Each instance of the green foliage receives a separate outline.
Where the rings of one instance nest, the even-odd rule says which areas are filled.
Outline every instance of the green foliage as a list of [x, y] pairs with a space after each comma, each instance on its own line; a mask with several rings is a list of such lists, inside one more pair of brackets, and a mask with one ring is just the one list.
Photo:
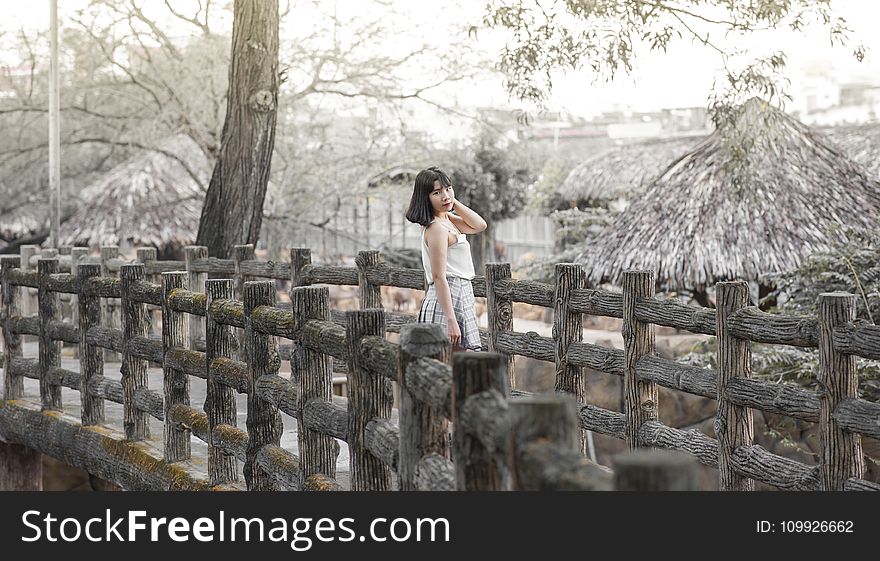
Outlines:
[[[611, 79], [622, 72], [630, 74], [640, 53], [647, 51], [664, 51], [676, 40], [689, 39], [717, 52], [726, 71], [726, 86], [715, 94], [710, 104], [712, 108], [735, 107], [752, 96], [761, 96], [770, 101], [784, 101], [784, 92], [778, 74], [784, 66], [784, 56], [780, 53], [751, 60], [738, 70], [751, 56], [742, 50], [722, 47], [714, 37], [742, 37], [756, 30], [775, 29], [801, 30], [814, 22], [827, 30], [831, 44], [846, 45], [850, 31], [845, 21], [833, 14], [830, 0], [761, 0], [748, 2], [732, 0], [691, 0], [676, 2], [665, 0], [566, 0], [547, 6], [539, 0], [491, 0], [484, 21], [490, 27], [507, 29], [511, 36], [502, 53], [499, 67], [507, 76], [506, 85], [510, 94], [541, 105], [547, 100], [552, 88], [552, 73], [557, 70], [566, 71], [589, 67], [597, 79]], [[853, 55], [860, 61], [865, 55], [864, 46], [855, 46]]]
[[547, 159], [536, 181], [531, 187], [531, 193], [528, 205], [530, 209], [542, 214], [570, 208], [570, 203], [566, 198], [560, 195], [558, 190], [570, 171], [570, 166], [560, 159], [551, 157]]

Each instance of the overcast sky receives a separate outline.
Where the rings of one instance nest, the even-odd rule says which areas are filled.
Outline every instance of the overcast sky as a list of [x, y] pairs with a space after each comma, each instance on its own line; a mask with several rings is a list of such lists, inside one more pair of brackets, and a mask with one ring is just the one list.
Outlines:
[[[613, 109], [651, 110], [666, 107], [704, 106], [714, 79], [720, 75], [720, 59], [712, 50], [685, 40], [674, 44], [667, 53], [647, 53], [637, 59], [635, 71], [610, 83], [594, 83], [587, 72], [556, 76], [552, 106], [585, 116]], [[755, 33], [739, 44], [758, 56], [782, 49], [788, 56], [789, 76], [793, 79], [792, 92], [796, 97], [803, 68], [821, 64], [840, 81], [880, 81], [874, 77], [880, 76], [880, 35], [875, 31], [880, 20], [880, 0], [838, 0], [833, 3], [835, 11], [846, 19], [853, 30], [853, 42], [861, 42], [869, 48], [867, 60], [859, 64], [855, 61], [849, 48], [830, 48], [825, 31], [813, 28], [801, 33], [778, 31]], [[411, 25], [398, 31], [403, 42], [410, 33], [422, 33], [426, 30], [438, 30], [437, 49], [443, 48], [445, 30], [469, 23], [479, 24], [483, 14], [482, 3], [475, 1], [426, 2], [422, 0], [395, 0], [393, 4], [409, 15]], [[1, 30], [14, 31], [22, 26], [26, 29], [48, 28], [49, 0], [5, 3]], [[518, 105], [509, 101], [498, 78], [467, 88], [455, 88], [459, 102], [472, 105]], [[301, 15], [309, 8], [308, 3], [300, 0], [294, 3], [291, 13], [298, 17], [287, 17], [287, 33], [294, 34], [309, 25], [309, 18]], [[337, 0], [337, 14], [350, 18], [364, 17], [362, 0]], [[497, 52], [501, 39], [498, 33], [484, 32], [479, 35], [477, 47], [493, 53]], [[59, 0], [59, 14], [63, 24], [64, 14], [85, 4], [87, 0]], [[1, 63], [10, 64], [10, 53], [4, 53]], [[164, 10], [160, 0], [152, 0], [155, 9]], [[187, 6], [188, 0], [175, 0], [175, 5]], [[321, 7], [334, 4], [326, 0]]]

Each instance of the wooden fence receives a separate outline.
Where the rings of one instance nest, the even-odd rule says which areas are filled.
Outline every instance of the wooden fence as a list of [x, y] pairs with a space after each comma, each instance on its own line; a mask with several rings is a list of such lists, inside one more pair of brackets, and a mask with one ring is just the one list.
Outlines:
[[[880, 490], [880, 485], [865, 480], [861, 436], [880, 438], [880, 405], [857, 398], [855, 355], [880, 360], [880, 327], [855, 323], [853, 295], [822, 294], [818, 318], [772, 315], [750, 306], [746, 282], [718, 283], [718, 310], [693, 307], [654, 297], [652, 272], [627, 272], [622, 294], [586, 288], [583, 268], [570, 264], [557, 264], [555, 285], [512, 279], [509, 264], [491, 264], [473, 281], [475, 295], [487, 298], [488, 328], [481, 333], [487, 353], [456, 353], [450, 367], [447, 339], [439, 326], [414, 323], [414, 317], [382, 311], [380, 285], [424, 289], [423, 271], [387, 266], [376, 251], [359, 252], [355, 267], [312, 265], [309, 249], [292, 249], [289, 262], [256, 261], [251, 246], [237, 246], [232, 259], [209, 258], [203, 248], [188, 248], [186, 262], [157, 261], [150, 251], [139, 252], [140, 263], [126, 263], [105, 251], [102, 265], [78, 256], [71, 273], [72, 256], [37, 258], [35, 271], [22, 268], [31, 256], [2, 257], [5, 400], [0, 412], [0, 437], [11, 445], [27, 446], [10, 461], [9, 480], [28, 472], [29, 450], [45, 453], [129, 489], [188, 489], [239, 488], [238, 460], [247, 489], [336, 490], [337, 439], [348, 443], [352, 490], [391, 490], [393, 473], [401, 490], [608, 489], [608, 475], [582, 458], [583, 429], [624, 439], [631, 450], [662, 448], [684, 452], [717, 469], [722, 490], [751, 490], [756, 480], [787, 490]], [[749, 341], [820, 348], [820, 391], [750, 379]], [[818, 422], [822, 441], [818, 466], [810, 466], [768, 452], [752, 442], [751, 409]], [[657, 386], [718, 400], [715, 437], [663, 425], [658, 419]], [[655, 324], [718, 337], [718, 371], [679, 364], [654, 355]], [[625, 410], [622, 414], [583, 403], [582, 370], [585, 366], [624, 378]], [[557, 396], [528, 396], [516, 390], [512, 359], [515, 354], [556, 364]], [[608, 349], [581, 341], [583, 313], [623, 318], [624, 350]], [[553, 338], [512, 331], [512, 303], [524, 302], [554, 309]], [[319, 284], [358, 285], [361, 311], [331, 311], [327, 289]], [[208, 444], [208, 479], [198, 477], [191, 469], [191, 435]], [[298, 456], [281, 447], [281, 411], [297, 419]], [[349, 397], [344, 405], [331, 396], [333, 361], [346, 365]], [[61, 414], [61, 386], [81, 392], [80, 420]], [[123, 436], [103, 425], [105, 400], [123, 404]], [[102, 348], [122, 355], [121, 381], [104, 377]], [[60, 342], [78, 345], [80, 368], [78, 373], [60, 366]], [[207, 381], [205, 410], [190, 406], [190, 377]], [[150, 416], [164, 422], [160, 458], [148, 447]], [[60, 319], [58, 294], [76, 295], [77, 323]], [[20, 286], [38, 290], [39, 314], [27, 317], [19, 311], [24, 295]], [[121, 300], [122, 327], [109, 326], [100, 303], [117, 298]], [[150, 361], [163, 367], [163, 392], [147, 388], [146, 373]], [[40, 380], [40, 405], [21, 399], [24, 377]], [[290, 308], [276, 306], [275, 281], [254, 278], [290, 280]], [[39, 336], [39, 359], [21, 357], [21, 335]], [[235, 392], [247, 394], [246, 431], [236, 426]], [[161, 310], [162, 338], [149, 335], [149, 305]], [[400, 388], [399, 423], [391, 421], [392, 381]], [[282, 357], [291, 360], [292, 378], [277, 376]], [[644, 463], [628, 462], [618, 467], [618, 487], [623, 471], [644, 469]], [[387, 341], [384, 333], [400, 332], [400, 344]], [[669, 469], [683, 471], [680, 464], [665, 462]]]

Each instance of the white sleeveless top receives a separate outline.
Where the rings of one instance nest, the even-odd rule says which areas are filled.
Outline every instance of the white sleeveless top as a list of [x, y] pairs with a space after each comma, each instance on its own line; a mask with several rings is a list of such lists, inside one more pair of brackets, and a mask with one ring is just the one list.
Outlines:
[[[446, 275], [470, 280], [475, 276], [475, 272], [469, 244], [465, 235], [458, 230], [451, 222], [445, 221], [438, 222], [450, 232], [457, 235], [457, 242], [447, 247], [447, 258]], [[433, 279], [427, 242], [424, 235], [427, 228], [421, 227], [422, 234], [421, 255], [423, 267], [425, 271], [427, 286], [433, 285]]]

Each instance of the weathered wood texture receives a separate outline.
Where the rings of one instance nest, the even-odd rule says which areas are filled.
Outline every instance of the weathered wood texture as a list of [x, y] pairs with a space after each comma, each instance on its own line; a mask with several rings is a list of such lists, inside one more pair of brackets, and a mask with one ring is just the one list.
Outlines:
[[739, 310], [728, 319], [728, 324], [731, 336], [756, 342], [775, 344], [783, 344], [802, 347], [818, 347], [818, 323], [816, 318], [812, 317], [788, 316], [763, 312], [755, 307], [749, 306]]
[[[82, 378], [81, 388], [88, 388], [92, 381], [102, 377], [104, 372], [104, 350], [89, 341], [87, 335], [93, 327], [97, 327], [101, 320], [101, 303], [99, 297], [81, 293], [78, 298], [79, 318], [79, 371]], [[86, 426], [103, 424], [104, 420], [104, 401], [97, 392], [84, 391], [80, 390], [80, 403], [82, 410], [82, 424]], [[77, 276], [82, 283], [101, 274], [101, 265], [77, 264]]]
[[[584, 401], [584, 384], [581, 367], [570, 363], [566, 359], [569, 347], [582, 339], [582, 312], [571, 310], [571, 300], [573, 291], [585, 289], [586, 281], [586, 273], [582, 266], [575, 264], [555, 264], [555, 275], [553, 339], [555, 344], [555, 391], [572, 394], [577, 402]], [[585, 450], [585, 438], [580, 438], [581, 450]]]
[[641, 378], [637, 370], [637, 365], [642, 357], [654, 353], [655, 345], [654, 326], [638, 320], [635, 316], [635, 307], [639, 299], [653, 297], [655, 288], [653, 271], [626, 271], [623, 275], [623, 319], [622, 332], [624, 343], [624, 383], [625, 413], [627, 420], [627, 443], [631, 451], [642, 446], [639, 436], [639, 431], [643, 423], [657, 420], [658, 403], [657, 388], [653, 381]]
[[50, 369], [60, 367], [61, 361], [61, 344], [51, 338], [49, 331], [49, 323], [60, 319], [59, 301], [57, 293], [49, 291], [47, 285], [49, 276], [57, 271], [57, 258], [41, 258], [38, 262], [37, 269], [40, 281], [38, 291], [39, 315], [40, 323], [39, 346], [40, 384], [41, 405], [44, 410], [62, 410], [61, 387], [50, 383], [48, 379], [48, 373]]
[[275, 480], [258, 467], [257, 456], [261, 449], [267, 445], [279, 446], [283, 427], [278, 407], [262, 400], [256, 390], [256, 386], [263, 376], [277, 376], [280, 364], [275, 336], [263, 334], [254, 329], [250, 317], [257, 308], [275, 305], [275, 289], [273, 281], [249, 281], [244, 283], [244, 311], [247, 319], [244, 336], [249, 388], [248, 397], [247, 431], [249, 436], [247, 451], [247, 459], [244, 465], [244, 476], [249, 490], [275, 490], [279, 487]]
[[2, 313], [3, 343], [5, 358], [3, 366], [4, 372], [4, 400], [19, 399], [23, 394], [23, 381], [21, 377], [14, 374], [10, 371], [11, 361], [21, 357], [22, 353], [21, 342], [21, 336], [10, 328], [13, 319], [22, 315], [23, 305], [22, 296], [25, 289], [13, 285], [9, 280], [10, 272], [18, 269], [20, 262], [20, 256], [1, 256], [0, 261], [0, 283], [2, 283]]
[[[118, 300], [110, 301], [108, 296], [102, 302], [102, 320], [101, 324], [106, 327], [117, 329], [121, 328], [121, 323]], [[119, 251], [118, 246], [102, 246], [100, 249], [102, 272], [102, 277], [115, 277], [116, 275], [110, 273], [118, 273], [118, 267], [111, 271], [109, 267], [110, 260], [119, 260]], [[106, 362], [119, 362], [121, 358], [118, 352], [105, 349], [104, 356]], [[121, 297], [121, 293], [112, 296], [116, 298]]]
[[696, 463], [693, 459], [684, 454], [663, 450], [641, 450], [619, 455], [614, 458], [615, 484], [615, 489], [619, 491], [698, 491]]
[[237, 426], [237, 408], [234, 388], [221, 383], [216, 370], [208, 367], [217, 358], [231, 359], [235, 349], [233, 342], [234, 336], [230, 327], [215, 321], [212, 312], [212, 303], [217, 300], [228, 300], [234, 298], [234, 280], [212, 279], [205, 282], [206, 302], [206, 351], [201, 365], [205, 367], [207, 380], [206, 397], [204, 408], [207, 416], [208, 430], [208, 464], [209, 480], [212, 485], [238, 481], [236, 457], [216, 445], [214, 437], [215, 428], [219, 425]]
[[501, 353], [505, 358], [507, 362], [506, 366], [509, 378], [509, 387], [516, 388], [514, 366], [514, 354], [505, 352], [499, 348], [498, 337], [500, 333], [511, 333], [513, 329], [513, 301], [510, 296], [499, 292], [496, 287], [500, 284], [511, 281], [511, 271], [510, 264], [501, 264], [489, 263], [485, 265], [486, 271], [487, 301], [487, 321], [489, 334], [488, 351]]
[[297, 287], [309, 284], [303, 280], [303, 271], [305, 267], [311, 265], [311, 253], [309, 248], [290, 248], [290, 273], [291, 289]]
[[[190, 431], [171, 422], [171, 412], [175, 405], [181, 404], [186, 406], [190, 405], [189, 388], [189, 378], [184, 372], [171, 367], [166, 361], [163, 365], [164, 397], [165, 412], [164, 443], [165, 461], [170, 463], [189, 459], [191, 455]], [[168, 272], [162, 274], [163, 297], [162, 346], [164, 353], [176, 348], [185, 348], [188, 334], [188, 314], [174, 311], [171, 306], [170, 299], [173, 291], [188, 288], [188, 274], [184, 272]]]
[[5, 443], [0, 440], [0, 491], [43, 491], [42, 481], [43, 477], [42, 462], [42, 455], [37, 451], [25, 445], [14, 443]]
[[821, 445], [820, 450], [821, 481], [823, 490], [843, 490], [849, 478], [862, 479], [865, 470], [860, 434], [851, 433], [838, 426], [833, 416], [834, 411], [842, 400], [858, 398], [858, 378], [855, 355], [836, 352], [833, 343], [833, 331], [836, 326], [853, 322], [855, 318], [855, 296], [844, 293], [822, 293], [818, 300], [818, 324], [819, 362], [818, 381], [821, 389], [819, 423]]
[[754, 491], [754, 481], [738, 475], [733, 467], [731, 459], [734, 451], [740, 446], [751, 446], [753, 442], [753, 419], [751, 409], [731, 403], [726, 397], [726, 386], [732, 380], [751, 378], [751, 354], [749, 341], [731, 336], [727, 324], [728, 319], [739, 310], [747, 306], [750, 302], [748, 283], [741, 281], [716, 283], [716, 328], [718, 348], [717, 353], [717, 386], [718, 404], [714, 428], [719, 444], [719, 488], [723, 491]]
[[351, 471], [351, 488], [356, 491], [365, 490], [381, 491], [390, 490], [391, 480], [389, 468], [365, 448], [366, 427], [374, 419], [389, 419], [393, 400], [391, 382], [386, 378], [372, 373], [361, 365], [360, 357], [357, 351], [357, 341], [364, 336], [385, 336], [384, 314], [382, 310], [347, 311], [346, 339], [349, 361], [348, 386], [348, 410], [349, 416], [348, 437]]
[[[323, 474], [332, 478], [336, 478], [336, 460], [339, 453], [339, 445], [332, 437], [314, 430], [306, 426], [303, 410], [309, 401], [322, 401], [329, 404], [332, 398], [333, 357], [301, 345], [295, 345], [291, 361], [291, 383], [297, 391], [297, 397], [295, 405], [298, 428], [298, 440], [303, 480], [315, 474]], [[311, 319], [329, 321], [330, 315], [329, 290], [325, 287], [296, 287], [291, 289], [290, 294], [295, 334], [305, 321]]]
[[132, 284], [145, 279], [145, 273], [143, 264], [122, 265], [120, 272], [122, 283], [122, 305], [123, 351], [121, 373], [121, 381], [125, 397], [123, 426], [126, 438], [133, 441], [144, 440], [150, 437], [149, 420], [147, 413], [136, 410], [134, 406], [134, 395], [139, 389], [147, 387], [147, 361], [134, 356], [129, 345], [135, 337], [146, 338], [147, 332], [147, 311], [145, 305], [131, 300], [128, 295]]
[[455, 468], [451, 460], [438, 454], [430, 454], [423, 457], [416, 466], [415, 473], [415, 482], [417, 490], [422, 491], [455, 491]]
[[510, 405], [510, 453], [513, 490], [598, 490], [610, 488], [609, 476], [594, 465], [590, 465], [581, 453], [582, 438], [577, 413], [577, 404], [571, 395], [533, 396], [512, 401]]
[[866, 358], [880, 360], [880, 326], [861, 323], [856, 324], [851, 324], [839, 325], [834, 328], [833, 333], [834, 347], [837, 352], [851, 354], [855, 354]]
[[413, 394], [412, 386], [418, 385], [418, 381], [413, 382], [410, 377], [410, 366], [422, 359], [432, 358], [442, 362], [449, 362], [451, 350], [449, 339], [439, 325], [422, 323], [404, 326], [401, 331], [398, 371], [399, 405], [399, 448], [400, 464], [398, 470], [399, 489], [403, 491], [416, 490], [416, 468], [423, 456], [433, 454], [449, 458], [448, 425], [444, 408], [438, 408], [417, 399]]
[[[475, 436], [457, 428], [453, 436], [453, 461], [456, 467], [456, 490], [481, 491], [504, 490], [510, 487], [510, 478], [504, 449], [490, 450]], [[467, 398], [473, 395], [493, 390], [505, 398], [510, 397], [503, 357], [499, 353], [478, 352], [456, 353], [453, 357], [453, 425], [458, 427]]]
[[370, 268], [381, 266], [383, 260], [379, 251], [372, 250], [358, 252], [355, 261], [358, 273], [358, 285], [359, 305], [360, 309], [379, 309], [383, 308], [381, 294], [379, 285], [370, 282], [366, 273]]
[[[204, 246], [188, 246], [184, 248], [186, 265], [186, 269], [189, 275], [188, 286], [190, 291], [202, 294], [206, 293], [205, 283], [207, 279], [207, 274], [193, 270], [192, 266], [195, 261], [199, 259], [203, 259], [208, 257], [208, 248]], [[205, 337], [205, 322], [199, 317], [191, 317], [189, 321], [188, 348], [195, 349], [194, 341]]]

